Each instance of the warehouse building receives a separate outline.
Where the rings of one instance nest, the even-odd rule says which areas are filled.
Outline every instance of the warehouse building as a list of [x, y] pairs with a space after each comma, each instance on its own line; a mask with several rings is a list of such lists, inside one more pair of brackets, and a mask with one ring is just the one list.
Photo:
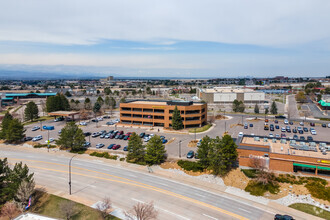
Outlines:
[[243, 101], [245, 103], [264, 103], [265, 99], [265, 93], [262, 91], [257, 91], [250, 89], [243, 88], [221, 87], [213, 87], [215, 88], [201, 89], [197, 89], [197, 97], [202, 100], [203, 100], [208, 103], [222, 104], [231, 103], [236, 99], [239, 101]]
[[239, 159], [239, 165], [242, 166], [253, 167], [253, 162], [256, 157], [261, 160], [268, 169], [276, 171], [293, 172], [298, 172], [316, 175], [322, 175], [330, 177], [330, 142], [310, 141], [303, 141], [279, 138], [272, 138], [261, 136], [244, 135], [243, 137], [239, 137], [237, 140]]
[[207, 103], [195, 103], [191, 101], [177, 101], [155, 100], [134, 100], [123, 103], [120, 103], [120, 123], [125, 124], [135, 125], [150, 126], [159, 126], [167, 128], [171, 128], [173, 110], [177, 107], [181, 114], [182, 119], [184, 128], [199, 127], [204, 126], [207, 122]]

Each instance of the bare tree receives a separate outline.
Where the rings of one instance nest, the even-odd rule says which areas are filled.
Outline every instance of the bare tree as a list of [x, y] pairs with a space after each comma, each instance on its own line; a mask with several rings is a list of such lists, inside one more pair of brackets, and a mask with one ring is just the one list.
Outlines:
[[19, 212], [19, 210], [15, 203], [13, 202], [8, 202], [2, 207], [1, 212], [2, 216], [8, 217], [10, 220], [14, 218]]
[[135, 205], [134, 205], [132, 209], [127, 212], [125, 212], [125, 215], [128, 219], [133, 220], [149, 220], [156, 219], [158, 215], [158, 212], [155, 210], [153, 202], [147, 203], [142, 203], [140, 202]]
[[68, 200], [61, 202], [59, 205], [59, 209], [64, 217], [64, 218], [68, 220], [72, 218], [77, 212], [76, 206], [74, 202], [69, 200]]
[[21, 206], [23, 209], [28, 203], [29, 197], [34, 193], [35, 187], [35, 183], [33, 179], [31, 181], [27, 181], [25, 180], [20, 184], [16, 194], [16, 199], [17, 201]]
[[108, 216], [108, 212], [109, 214], [111, 207], [112, 209], [112, 205], [110, 197], [104, 197], [102, 200], [102, 202], [97, 204], [96, 208], [100, 213], [104, 220]]
[[256, 180], [264, 185], [266, 185], [270, 183], [273, 184], [275, 183], [275, 175], [271, 172], [269, 172], [266, 166], [266, 162], [265, 159], [255, 157], [251, 157], [253, 158], [250, 158], [250, 166], [256, 169], [257, 171], [257, 175]]

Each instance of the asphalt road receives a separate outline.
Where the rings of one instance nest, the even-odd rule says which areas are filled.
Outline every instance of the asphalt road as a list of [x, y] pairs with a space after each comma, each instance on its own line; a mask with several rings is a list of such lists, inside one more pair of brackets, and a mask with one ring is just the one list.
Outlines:
[[[221, 194], [153, 175], [146, 172], [139, 172], [116, 165], [112, 165], [101, 160], [84, 158], [84, 156], [77, 156], [72, 161], [72, 196], [87, 199], [94, 202], [100, 201], [105, 196], [110, 196], [114, 206], [115, 207], [125, 210], [129, 209], [138, 202], [147, 202], [154, 201], [155, 206], [159, 213], [159, 219], [265, 219], [273, 219], [274, 214], [246, 202], [246, 200], [242, 201], [228, 194]], [[0, 147], [0, 158], [7, 157], [10, 163], [22, 161], [28, 165], [31, 171], [35, 173], [36, 183], [54, 191], [60, 194], [68, 196], [68, 170], [69, 154], [58, 152], [38, 152], [34, 149], [12, 149], [9, 147]]]

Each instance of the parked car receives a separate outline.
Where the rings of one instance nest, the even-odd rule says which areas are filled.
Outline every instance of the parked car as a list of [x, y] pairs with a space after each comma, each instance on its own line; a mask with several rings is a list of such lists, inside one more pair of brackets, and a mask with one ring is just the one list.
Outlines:
[[323, 122], [322, 127], [326, 128], [328, 126], [324, 123]]
[[122, 146], [120, 145], [115, 145], [111, 148], [114, 150], [116, 150], [120, 148]]
[[123, 139], [124, 140], [128, 140], [129, 136], [127, 135], [125, 135]]
[[90, 142], [85, 141], [85, 144], [84, 142], [83, 147], [88, 148], [86, 147], [90, 147], [91, 143], [90, 145]]
[[167, 141], [166, 139], [162, 139], [162, 143], [164, 144], [168, 142]]
[[244, 129], [248, 129], [248, 124], [246, 122], [244, 125]]
[[97, 149], [105, 147], [104, 146], [104, 144], [102, 143], [98, 143], [96, 146]]
[[128, 151], [128, 146], [125, 146], [123, 149], [123, 151]]
[[308, 132], [308, 128], [306, 127], [304, 127], [303, 130], [304, 132]]
[[78, 123], [82, 126], [87, 126], [87, 122], [83, 122], [85, 121]]
[[105, 123], [107, 124], [105, 125], [114, 125], [114, 122], [110, 121]]
[[275, 116], [275, 118], [280, 119], [285, 119], [286, 117], [282, 115], [278, 115], [280, 116]]
[[243, 137], [244, 133], [243, 132], [239, 132], [238, 137]]
[[91, 134], [91, 132], [84, 132], [85, 137], [86, 136], [90, 136]]
[[300, 140], [304, 141], [305, 139], [305, 137], [304, 136], [300, 136]]
[[284, 124], [288, 124], [289, 122], [286, 118], [284, 121]]
[[253, 127], [253, 124], [251, 123], [250, 122], [249, 127]]
[[99, 132], [94, 132], [92, 135], [93, 138], [97, 137], [101, 135]]
[[282, 133], [281, 134], [281, 138], [286, 138], [286, 134]]
[[106, 148], [108, 149], [112, 149], [116, 144], [111, 144]]
[[280, 135], [278, 134], [275, 135], [276, 138], [280, 138]]
[[142, 138], [145, 136], [145, 133], [140, 133], [139, 137]]
[[102, 117], [98, 117], [97, 120], [99, 121], [103, 121], [103, 118]]
[[35, 126], [30, 130], [35, 131], [36, 131], [40, 129], [40, 127], [39, 126]]
[[[49, 138], [49, 143], [53, 142], [55, 140], [53, 138]], [[48, 141], [48, 140], [46, 140], [45, 142], [47, 145]]]
[[278, 122], [278, 120], [276, 120], [273, 122], [277, 124]]
[[102, 117], [105, 119], [109, 119], [111, 117], [107, 115], [106, 115]]
[[293, 137], [293, 139], [298, 140], [298, 138], [299, 140], [298, 135], [295, 134]]
[[315, 125], [316, 124], [311, 122], [310, 125], [310, 126], [314, 127]]
[[302, 130], [298, 130], [299, 134], [303, 134], [305, 132]]
[[275, 125], [276, 130], [277, 129], [280, 129], [279, 125]]
[[298, 123], [302, 126], [304, 126], [304, 122], [302, 122]]
[[93, 119], [90, 121], [94, 122], [98, 122], [98, 120], [97, 119]]
[[193, 152], [195, 151], [190, 150], [187, 154], [187, 158], [189, 159], [193, 158], [195, 153]]
[[295, 128], [293, 129], [292, 130], [293, 133], [297, 133], [297, 131]]
[[59, 118], [55, 118], [54, 121], [55, 122], [63, 121], [64, 119], [64, 117], [57, 117]]
[[288, 123], [291, 125], [293, 125], [293, 122], [291, 121]]
[[33, 142], [41, 140], [43, 138], [42, 135], [39, 135], [35, 137], [32, 139]]
[[309, 141], [313, 141], [313, 137], [311, 136], [307, 136], [307, 140]]
[[328, 128], [330, 128], [330, 122], [328, 125]]
[[30, 137], [25, 137], [21, 140], [24, 141], [30, 141], [34, 138]]
[[316, 130], [311, 130], [311, 134], [314, 135], [318, 134], [317, 133]]
[[286, 130], [285, 126], [284, 128], [283, 126], [281, 129], [281, 132], [285, 132]]

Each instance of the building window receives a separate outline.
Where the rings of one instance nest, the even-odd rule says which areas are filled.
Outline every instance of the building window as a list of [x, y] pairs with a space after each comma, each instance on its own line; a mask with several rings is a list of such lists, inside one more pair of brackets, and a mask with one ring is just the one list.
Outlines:
[[154, 109], [154, 112], [157, 113], [164, 113], [164, 109]]
[[140, 108], [133, 108], [133, 111], [140, 112], [142, 112], [142, 109]]
[[153, 112], [153, 109], [143, 109], [143, 112]]
[[131, 108], [127, 108], [123, 107], [120, 109], [123, 111], [131, 111]]

